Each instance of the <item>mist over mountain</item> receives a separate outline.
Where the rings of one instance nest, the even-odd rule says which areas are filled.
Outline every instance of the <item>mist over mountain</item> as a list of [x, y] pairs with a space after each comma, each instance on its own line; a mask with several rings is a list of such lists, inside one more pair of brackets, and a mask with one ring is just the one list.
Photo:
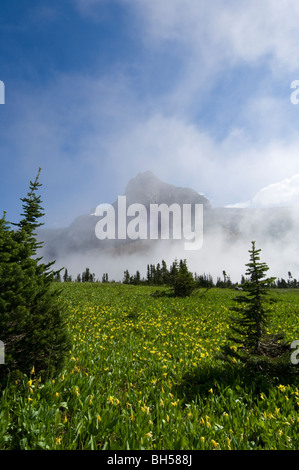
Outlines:
[[[126, 245], [133, 243], [129, 239], [119, 240], [99, 240], [95, 234], [95, 228], [97, 223], [101, 217], [97, 216], [93, 209], [92, 214], [79, 215], [68, 227], [55, 229], [44, 229], [40, 230], [39, 235], [40, 239], [44, 241], [43, 256], [48, 259], [52, 258], [56, 259], [67, 254], [89, 253], [90, 251], [97, 250], [101, 251]], [[133, 204], [143, 204], [148, 211], [151, 204], [165, 204], [170, 207], [173, 204], [177, 204], [182, 208], [183, 204], [202, 204], [205, 210], [211, 210], [211, 205], [207, 199], [192, 189], [179, 187], [160, 181], [152, 172], [148, 171], [144, 173], [139, 174], [128, 182], [124, 194], [126, 197], [127, 207]], [[101, 201], [104, 203], [109, 203], [115, 208], [116, 218], [116, 229], [117, 231], [118, 207], [117, 202]], [[134, 248], [138, 250], [136, 242]]]
[[149, 204], [165, 204], [170, 205], [174, 203], [181, 204], [203, 204], [205, 209], [211, 209], [210, 202], [202, 195], [192, 189], [179, 187], [163, 182], [156, 177], [151, 171], [147, 171], [138, 175], [129, 181], [126, 187], [125, 192], [128, 204], [140, 203], [148, 207]]
[[[133, 273], [139, 270], [144, 276], [147, 264], [160, 262], [163, 258], [169, 264], [176, 258], [187, 259], [189, 268], [198, 274], [211, 274], [215, 279], [225, 270], [234, 282], [238, 282], [246, 270], [245, 265], [248, 261], [248, 251], [252, 240], [256, 241], [257, 247], [262, 248], [262, 258], [270, 267], [271, 275], [285, 278], [290, 270], [294, 277], [299, 277], [299, 255], [296, 241], [299, 230], [299, 210], [293, 207], [251, 208], [238, 208], [212, 207], [208, 199], [194, 190], [175, 186], [159, 180], [152, 172], [148, 171], [137, 175], [129, 181], [123, 194], [126, 198], [126, 207], [136, 204], [142, 204], [147, 210], [147, 226], [150, 222], [149, 217], [151, 204], [165, 204], [169, 207], [177, 203], [183, 212], [183, 204], [203, 204], [203, 245], [199, 250], [188, 251], [184, 250], [184, 239], [178, 241], [171, 236], [164, 241], [160, 236], [156, 241], [148, 238], [132, 240], [127, 237], [118, 240], [118, 202], [101, 201], [114, 207], [115, 215], [115, 239], [98, 240], [95, 232], [96, 226], [102, 216], [97, 215], [97, 208], [90, 214], [79, 215], [68, 227], [56, 229], [41, 228], [38, 233], [38, 239], [44, 243], [40, 253], [46, 261], [56, 260], [56, 268], [66, 267], [73, 276], [83, 272], [87, 266], [99, 279], [104, 272], [109, 273], [109, 279], [122, 280], [124, 270], [128, 269]], [[161, 228], [159, 224], [159, 236]]]

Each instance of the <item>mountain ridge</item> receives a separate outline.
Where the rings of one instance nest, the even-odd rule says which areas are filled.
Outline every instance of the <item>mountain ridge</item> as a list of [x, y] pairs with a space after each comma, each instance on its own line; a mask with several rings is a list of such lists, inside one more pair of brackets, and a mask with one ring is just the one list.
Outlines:
[[146, 205], [151, 204], [159, 204], [163, 203], [169, 205], [173, 203], [184, 204], [188, 203], [195, 204], [202, 204], [207, 209], [212, 209], [211, 205], [207, 198], [190, 188], [177, 186], [164, 182], [159, 179], [150, 171], [145, 171], [147, 172], [137, 174], [136, 178], [133, 178], [127, 183], [124, 195], [126, 196], [128, 204], [139, 203]]

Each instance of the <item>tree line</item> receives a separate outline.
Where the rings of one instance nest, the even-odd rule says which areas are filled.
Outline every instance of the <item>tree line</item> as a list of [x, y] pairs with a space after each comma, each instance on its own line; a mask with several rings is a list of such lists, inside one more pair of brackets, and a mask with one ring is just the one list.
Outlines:
[[[124, 272], [122, 282], [123, 284], [157, 286], [172, 286], [176, 275], [183, 264], [184, 269], [188, 271], [186, 260], [179, 260], [175, 259], [168, 268], [167, 264], [164, 259], [156, 264], [147, 264], [146, 273], [146, 277], [142, 276], [140, 270], [136, 270], [135, 274], [131, 274], [127, 268]], [[224, 269], [221, 276], [217, 277], [215, 282], [212, 275], [204, 273], [203, 274], [191, 273], [195, 287], [212, 288], [212, 287], [223, 288], [242, 288], [246, 282], [246, 277], [242, 274], [239, 282], [232, 282], [229, 274]], [[95, 273], [91, 273], [90, 269], [88, 267], [81, 273], [74, 278], [68, 273], [68, 269], [64, 267], [64, 272], [61, 276], [61, 271], [57, 271], [55, 279], [58, 282], [103, 282], [101, 283], [115, 282], [114, 280], [109, 281], [108, 273], [103, 273], [101, 279], [97, 278]], [[299, 279], [294, 278], [289, 270], [287, 279], [281, 278], [276, 278], [271, 284], [270, 288], [299, 288]]]

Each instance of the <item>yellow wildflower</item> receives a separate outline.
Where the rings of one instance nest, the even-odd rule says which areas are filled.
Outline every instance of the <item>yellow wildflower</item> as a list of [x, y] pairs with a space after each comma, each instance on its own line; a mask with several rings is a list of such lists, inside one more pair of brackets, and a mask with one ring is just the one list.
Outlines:
[[212, 438], [211, 442], [214, 448], [218, 448], [219, 447], [219, 443], [218, 443], [214, 440]]

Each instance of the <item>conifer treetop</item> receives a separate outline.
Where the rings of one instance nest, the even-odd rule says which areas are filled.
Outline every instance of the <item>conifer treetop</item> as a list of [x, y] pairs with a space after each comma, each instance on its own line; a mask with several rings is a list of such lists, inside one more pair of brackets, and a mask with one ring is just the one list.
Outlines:
[[34, 181], [30, 181], [29, 190], [26, 197], [20, 199], [23, 203], [23, 214], [20, 214], [24, 217], [17, 225], [22, 229], [24, 229], [30, 236], [34, 233], [36, 228], [40, 227], [44, 223], [38, 222], [38, 219], [44, 216], [43, 209], [40, 204], [41, 204], [41, 196], [37, 196], [36, 192], [41, 185], [39, 181], [40, 171], [41, 173], [41, 167], [39, 167], [37, 175]]

